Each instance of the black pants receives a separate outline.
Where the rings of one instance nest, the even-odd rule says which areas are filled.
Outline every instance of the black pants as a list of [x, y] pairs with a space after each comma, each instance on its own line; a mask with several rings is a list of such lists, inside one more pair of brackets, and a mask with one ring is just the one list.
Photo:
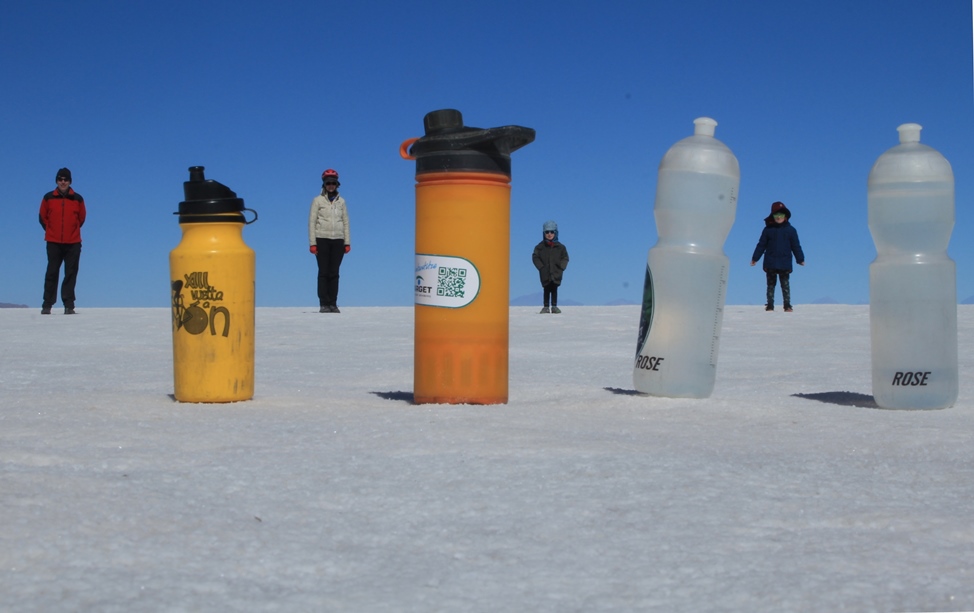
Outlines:
[[782, 296], [784, 308], [791, 307], [790, 296], [790, 289], [789, 278], [790, 274], [789, 271], [772, 269], [766, 271], [767, 283], [767, 306], [774, 306], [775, 287], [776, 285], [776, 278], [780, 278]]
[[57, 286], [61, 265], [64, 264], [64, 278], [61, 287], [61, 298], [65, 308], [75, 308], [75, 288], [81, 252], [81, 243], [68, 244], [51, 242], [46, 242], [48, 263], [45, 277], [43, 301], [43, 307], [48, 308], [57, 303]]
[[552, 307], [557, 306], [558, 285], [550, 281], [548, 284], [544, 286], [543, 301], [543, 305], [547, 308], [549, 305], [549, 300]]
[[339, 288], [339, 270], [345, 253], [344, 248], [344, 241], [340, 239], [334, 239], [316, 238], [317, 253], [316, 258], [318, 267], [317, 290], [319, 301], [319, 306], [337, 306], [337, 299]]

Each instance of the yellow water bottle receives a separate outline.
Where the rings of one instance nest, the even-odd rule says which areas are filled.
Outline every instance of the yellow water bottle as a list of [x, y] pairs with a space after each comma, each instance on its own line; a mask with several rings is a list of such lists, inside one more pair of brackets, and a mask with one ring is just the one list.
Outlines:
[[[244, 208], [244, 201], [227, 187], [213, 180], [205, 180], [202, 165], [189, 168], [190, 180], [184, 183], [185, 201], [180, 202], [178, 211], [182, 240], [170, 253], [170, 278], [173, 336], [174, 395], [177, 401], [219, 403], [252, 399], [254, 393], [255, 269], [255, 253], [243, 242], [242, 227], [257, 220], [256, 212]], [[246, 221], [243, 211], [254, 212], [254, 219]]]
[[414, 381], [414, 403], [504, 404], [508, 397], [511, 152], [534, 141], [535, 130], [518, 126], [483, 129], [464, 126], [460, 111], [448, 109], [428, 113], [424, 119], [425, 137], [406, 140], [399, 151], [404, 158], [416, 161], [416, 211]]

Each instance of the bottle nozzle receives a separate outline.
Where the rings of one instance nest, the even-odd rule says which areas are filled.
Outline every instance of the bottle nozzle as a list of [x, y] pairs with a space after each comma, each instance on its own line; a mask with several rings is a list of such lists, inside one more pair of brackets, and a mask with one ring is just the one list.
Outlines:
[[453, 109], [443, 109], [428, 113], [424, 118], [424, 127], [427, 135], [437, 134], [449, 131], [454, 131], [463, 128], [463, 119], [460, 111]]
[[899, 133], [900, 144], [920, 142], [920, 133], [922, 129], [921, 125], [914, 123], [907, 123], [899, 126], [897, 129]]
[[454, 172], [458, 171], [485, 172], [510, 176], [510, 153], [534, 141], [535, 130], [519, 126], [504, 126], [488, 129], [464, 126], [461, 111], [454, 109], [441, 109], [427, 114], [424, 118], [425, 137], [408, 140], [399, 149], [403, 158], [416, 160], [417, 175], [439, 172]]
[[707, 136], [713, 137], [715, 132], [715, 128], [718, 124], [714, 119], [707, 117], [701, 117], [694, 120], [694, 135]]
[[[228, 210], [237, 211], [243, 210], [243, 200], [238, 198], [236, 194], [228, 187], [212, 179], [208, 180], [204, 178], [204, 166], [194, 166], [189, 168], [190, 180], [183, 183], [185, 201], [180, 204], [180, 212], [184, 213], [184, 205], [190, 209], [197, 208], [202, 202], [206, 206], [214, 205], [218, 208], [228, 208]], [[208, 213], [215, 212], [209, 209]]]

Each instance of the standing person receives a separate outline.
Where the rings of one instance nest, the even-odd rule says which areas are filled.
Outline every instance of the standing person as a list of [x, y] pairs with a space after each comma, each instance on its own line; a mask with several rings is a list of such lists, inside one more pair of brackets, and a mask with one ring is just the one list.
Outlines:
[[339, 284], [339, 271], [344, 255], [350, 252], [350, 230], [346, 202], [339, 194], [338, 173], [332, 169], [327, 169], [322, 174], [323, 184], [321, 194], [313, 199], [310, 210], [309, 225], [310, 252], [316, 256], [318, 271], [317, 290], [321, 313], [340, 313], [337, 303]]
[[567, 267], [569, 260], [567, 249], [563, 244], [558, 241], [558, 228], [556, 222], [548, 220], [543, 225], [543, 240], [535, 247], [532, 258], [535, 267], [539, 270], [541, 283], [543, 287], [543, 308], [539, 313], [562, 313], [557, 305], [558, 295], [558, 289], [562, 280], [563, 272]]
[[44, 228], [48, 263], [45, 278], [42, 308], [41, 314], [50, 314], [52, 306], [57, 302], [57, 287], [61, 265], [64, 264], [64, 276], [61, 288], [61, 297], [65, 314], [75, 314], [75, 288], [82, 246], [80, 230], [86, 220], [86, 209], [83, 197], [71, 188], [72, 178], [71, 171], [67, 168], [61, 168], [56, 175], [56, 189], [44, 195], [40, 206], [39, 217], [40, 224]]
[[770, 215], [764, 219], [765, 225], [751, 259], [750, 265], [754, 266], [759, 258], [764, 254], [763, 268], [766, 273], [767, 283], [767, 294], [766, 311], [773, 311], [776, 280], [780, 278], [784, 312], [793, 312], [790, 298], [790, 289], [789, 276], [793, 269], [792, 262], [792, 254], [799, 265], [805, 266], [805, 258], [800, 243], [797, 231], [790, 223], [791, 211], [781, 202], [773, 202]]

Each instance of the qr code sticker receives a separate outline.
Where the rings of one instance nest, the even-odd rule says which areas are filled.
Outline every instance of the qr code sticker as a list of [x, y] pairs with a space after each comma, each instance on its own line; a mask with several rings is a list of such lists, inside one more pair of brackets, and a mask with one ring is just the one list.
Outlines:
[[438, 270], [437, 296], [451, 298], [463, 298], [467, 273], [467, 268], [450, 268], [441, 266]]

